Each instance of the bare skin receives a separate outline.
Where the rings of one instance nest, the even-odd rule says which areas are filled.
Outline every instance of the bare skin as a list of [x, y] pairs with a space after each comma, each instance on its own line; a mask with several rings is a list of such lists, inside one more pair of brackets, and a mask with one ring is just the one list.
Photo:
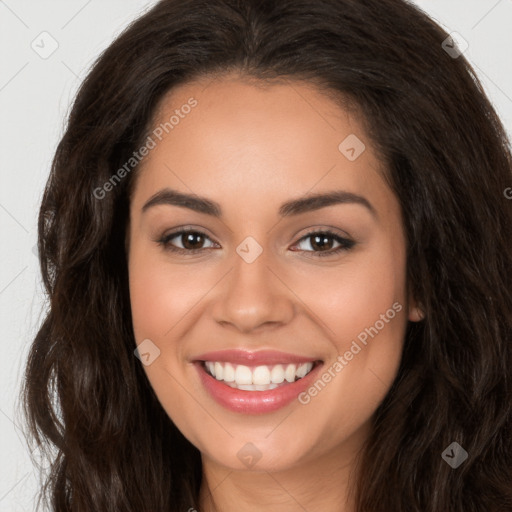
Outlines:
[[[198, 105], [167, 133], [145, 159], [131, 199], [128, 252], [130, 291], [136, 344], [150, 338], [161, 354], [144, 370], [164, 409], [188, 440], [201, 451], [204, 473], [200, 512], [295, 512], [299, 510], [354, 511], [351, 474], [355, 475], [357, 457], [369, 435], [371, 418], [388, 391], [398, 371], [407, 321], [420, 321], [421, 312], [407, 292], [405, 239], [399, 203], [383, 178], [383, 169], [359, 121], [312, 86], [296, 82], [262, 87], [232, 75], [213, 81], [198, 81], [175, 88], [162, 104], [154, 126], [164, 122], [193, 96]], [[320, 392], [271, 413], [256, 415], [230, 411], [214, 401], [201, 384], [193, 359], [205, 351], [238, 348], [250, 350], [277, 350], [321, 360], [335, 375]], [[365, 198], [370, 207], [359, 202], [338, 203], [296, 215], [281, 217], [278, 208], [285, 202], [314, 194], [340, 190]], [[223, 212], [220, 218], [170, 204], [156, 204], [142, 211], [143, 205], [165, 187], [218, 202]], [[157, 241], [181, 228], [188, 228], [205, 235], [192, 243], [202, 250], [191, 255], [172, 252]], [[337, 146], [354, 133], [367, 147], [353, 162]], [[263, 252], [249, 264], [235, 250], [248, 236], [257, 241]], [[311, 234], [328, 230], [355, 243], [334, 254], [340, 243], [330, 236], [320, 248]], [[262, 457], [250, 468], [236, 454], [250, 441]], [[364, 329], [382, 325], [354, 356], [345, 356]], [[176, 236], [167, 244], [187, 251], [187, 237]], [[340, 356], [347, 363], [340, 372], [331, 369]]]

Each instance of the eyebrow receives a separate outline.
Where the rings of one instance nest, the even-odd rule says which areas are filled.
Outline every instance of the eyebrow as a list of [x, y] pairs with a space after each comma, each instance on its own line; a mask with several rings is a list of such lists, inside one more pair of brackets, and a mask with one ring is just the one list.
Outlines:
[[[298, 199], [294, 199], [286, 202], [281, 205], [278, 212], [280, 217], [287, 217], [313, 211], [336, 204], [358, 204], [364, 206], [376, 218], [377, 212], [371, 203], [364, 197], [353, 193], [341, 190], [336, 190], [325, 193], [321, 193], [309, 195]], [[222, 207], [216, 202], [194, 194], [186, 194], [169, 188], [165, 188], [153, 195], [142, 207], [142, 214], [152, 207], [159, 205], [170, 205], [187, 208], [191, 210], [218, 218], [222, 218]]]

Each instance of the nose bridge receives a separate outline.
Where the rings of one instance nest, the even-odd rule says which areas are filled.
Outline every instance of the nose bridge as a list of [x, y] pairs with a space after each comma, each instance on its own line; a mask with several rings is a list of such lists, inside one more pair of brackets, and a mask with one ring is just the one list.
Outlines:
[[293, 314], [293, 306], [291, 295], [281, 281], [277, 278], [272, 269], [272, 255], [254, 240], [247, 237], [237, 248], [232, 260], [233, 269], [228, 275], [222, 292], [218, 298], [214, 315], [217, 322], [224, 324], [228, 323], [245, 332], [255, 329], [261, 325], [270, 323], [279, 324], [288, 322]]

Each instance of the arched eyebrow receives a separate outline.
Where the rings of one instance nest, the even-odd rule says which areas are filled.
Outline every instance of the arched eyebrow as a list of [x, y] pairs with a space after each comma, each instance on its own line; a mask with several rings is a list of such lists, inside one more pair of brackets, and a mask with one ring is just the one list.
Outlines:
[[[335, 190], [327, 192], [309, 195], [283, 203], [279, 208], [278, 213], [280, 217], [289, 217], [317, 210], [329, 206], [337, 204], [357, 204], [364, 207], [377, 219], [377, 213], [374, 207], [365, 197], [349, 192], [341, 190]], [[219, 218], [222, 218], [222, 208], [218, 203], [207, 198], [199, 196], [195, 194], [187, 194], [168, 188], [164, 188], [153, 195], [142, 207], [142, 213], [146, 212], [149, 208], [159, 205], [170, 205], [187, 208], [194, 211]]]

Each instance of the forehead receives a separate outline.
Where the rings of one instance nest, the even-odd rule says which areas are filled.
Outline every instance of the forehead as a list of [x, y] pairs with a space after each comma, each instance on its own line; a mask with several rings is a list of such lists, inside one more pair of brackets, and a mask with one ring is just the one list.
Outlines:
[[385, 183], [382, 177], [382, 166], [356, 115], [345, 110], [333, 95], [328, 96], [311, 84], [303, 82], [288, 82], [268, 83], [229, 76], [218, 79], [202, 80], [180, 85], [164, 97], [155, 115], [149, 132], [156, 145], [142, 162], [136, 188], [139, 202], [162, 187], [170, 186], [201, 195], [237, 198], [243, 196], [247, 204], [262, 205], [262, 199], [279, 201], [283, 198], [340, 187], [354, 193], [366, 190], [369, 194], [381, 192]]

